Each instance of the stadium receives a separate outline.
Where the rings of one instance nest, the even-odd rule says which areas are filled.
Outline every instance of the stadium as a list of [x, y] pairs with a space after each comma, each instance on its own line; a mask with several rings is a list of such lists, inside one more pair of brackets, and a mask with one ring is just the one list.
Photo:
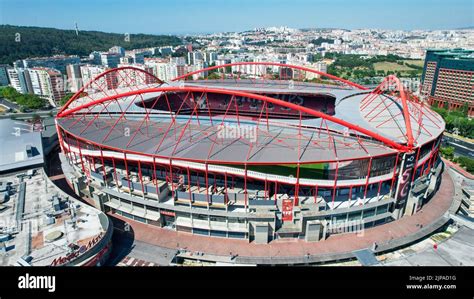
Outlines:
[[56, 122], [62, 153], [63, 168], [68, 180], [78, 195], [89, 198], [95, 206], [110, 214], [116, 214], [131, 220], [190, 234], [214, 237], [244, 239], [261, 245], [279, 239], [301, 239], [307, 242], [324, 240], [330, 235], [351, 231], [351, 227], [367, 228], [382, 225], [416, 213], [433, 197], [439, 186], [443, 169], [438, 153], [441, 138], [445, 125], [442, 118], [406, 89], [397, 77], [389, 76], [373, 89], [305, 67], [269, 62], [240, 62], [206, 68], [177, 77], [170, 82], [164, 82], [142, 69], [127, 67], [109, 70], [89, 82], [70, 99], [57, 114]]

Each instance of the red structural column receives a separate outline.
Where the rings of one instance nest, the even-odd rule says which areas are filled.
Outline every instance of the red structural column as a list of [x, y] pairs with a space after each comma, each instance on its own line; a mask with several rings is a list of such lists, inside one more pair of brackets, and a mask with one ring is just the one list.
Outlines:
[[214, 182], [213, 185], [213, 189], [212, 193], [215, 193], [217, 189], [217, 182], [216, 175], [214, 172], [213, 177]]
[[128, 184], [129, 189], [129, 193], [131, 193], [131, 186], [130, 181], [128, 168], [127, 157], [126, 153], [124, 153], [124, 162], [126, 170], [126, 177]]
[[428, 168], [431, 169], [433, 165], [432, 166], [433, 160], [433, 158], [436, 151], [435, 149], [436, 139], [433, 143], [432, 148], [430, 154], [429, 162], [428, 164]]
[[349, 207], [351, 202], [352, 196], [352, 190], [353, 186], [351, 184], [349, 187]]
[[80, 159], [83, 172], [85, 172], [85, 169], [83, 159], [82, 153], [79, 140], [77, 139], [76, 139], [79, 152], [79, 155]]
[[244, 174], [244, 196], [245, 204], [244, 202], [245, 208], [247, 211], [248, 201], [247, 182], [247, 163], [245, 163], [244, 166], [245, 167]]
[[[67, 153], [69, 156], [70, 161], [69, 159], [69, 161], [71, 165], [74, 165], [74, 163], [76, 159], [74, 158], [73, 157], [73, 153], [75, 157], [75, 152], [74, 154], [71, 150], [70, 144], [68, 143], [67, 142], [68, 151], [67, 149]], [[68, 141], [69, 143], [69, 140]]]
[[196, 180], [198, 189], [198, 193], [199, 193], [201, 192], [200, 187], [199, 173], [197, 171], [196, 174]]
[[106, 173], [104, 160], [102, 148], [100, 148], [101, 161], [103, 169], [104, 181], [104, 182], [107, 186], [107, 173]]
[[142, 176], [141, 165], [140, 160], [138, 160], [138, 170], [139, 170], [138, 172], [141, 185], [142, 193], [145, 194], [145, 192], [143, 182]]
[[314, 203], [317, 203], [318, 189], [318, 185], [316, 185], [315, 188], [314, 199]]
[[266, 199], [267, 185], [267, 178], [265, 175], [264, 188], [264, 199]]
[[339, 166], [339, 162], [337, 160], [336, 162], [336, 168], [334, 182], [333, 190], [332, 201], [332, 208], [334, 208], [334, 203], [336, 195], [337, 185], [338, 170]]
[[173, 176], [172, 165], [172, 161], [173, 160], [169, 159], [170, 176], [171, 188], [171, 194], [174, 201], [174, 194], [175, 196], [174, 189], [174, 183]]
[[119, 186], [117, 173], [116, 170], [115, 160], [112, 156], [112, 163], [114, 171], [114, 175], [117, 188], [117, 192], [119, 190]]
[[209, 198], [209, 192], [208, 188], [209, 190], [208, 179], [208, 165], [206, 161], [205, 164], [205, 180], [206, 196], [208, 207], [210, 203]]
[[225, 172], [224, 175], [224, 184], [225, 196], [224, 200], [225, 198], [225, 202], [226, 206], [228, 204], [228, 200], [227, 185], [227, 172]]
[[415, 175], [418, 168], [417, 163], [418, 165], [419, 156], [421, 151], [421, 147], [419, 147], [417, 151], [416, 160], [415, 159], [415, 164], [412, 177], [412, 183], [414, 180], [416, 175]]
[[[95, 162], [95, 158], [92, 156], [90, 156], [88, 160], [88, 162], [91, 167], [91, 168], [94, 172], [96, 171]], [[92, 160], [92, 165], [90, 161]]]
[[277, 205], [277, 199], [278, 187], [278, 183], [279, 182], [275, 181], [275, 186], [274, 190], [275, 188], [274, 195], [275, 201], [275, 205]]
[[372, 161], [372, 157], [370, 157], [368, 166], [368, 170], [366, 182], [365, 187], [364, 196], [363, 200], [364, 198], [364, 203], [365, 205], [365, 201], [367, 193], [368, 186], [370, 177]]
[[190, 170], [188, 166], [187, 168], [187, 172], [188, 186], [189, 200], [190, 204], [192, 204], [192, 200], [191, 185], [191, 179]]
[[298, 206], [299, 202], [298, 194], [299, 192], [299, 178], [300, 168], [300, 164], [298, 161], [297, 168], [297, 175], [295, 189], [295, 193], [294, 206]]
[[390, 190], [390, 194], [392, 194], [393, 188], [394, 182], [395, 184], [396, 174], [397, 166], [399, 158], [399, 154], [400, 156], [399, 152], [396, 157], [394, 168], [392, 180]]
[[158, 180], [156, 172], [156, 166], [155, 157], [153, 157], [153, 163], [152, 161], [153, 169], [153, 181], [155, 185], [156, 193], [158, 199], [159, 199], [159, 195]]

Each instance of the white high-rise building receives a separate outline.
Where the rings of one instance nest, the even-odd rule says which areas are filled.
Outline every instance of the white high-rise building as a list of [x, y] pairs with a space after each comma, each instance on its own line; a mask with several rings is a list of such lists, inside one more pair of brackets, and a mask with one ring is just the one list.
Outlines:
[[6, 70], [9, 78], [10, 84], [17, 92], [25, 94], [29, 92], [28, 87], [25, 76], [25, 70], [21, 68], [10, 68]]
[[[105, 71], [105, 67], [101, 66], [91, 65], [81, 65], [80, 68], [81, 75], [83, 82], [84, 86], [94, 79], [94, 78], [98, 76]], [[90, 89], [98, 89], [98, 86], [100, 86], [105, 83], [105, 77], [103, 77], [96, 83], [94, 83], [94, 86], [91, 86]]]
[[120, 62], [120, 60], [121, 54], [115, 53], [101, 53], [101, 64], [104, 66], [111, 68], [116, 68]]
[[199, 62], [197, 61], [203, 60], [203, 56], [201, 52], [193, 51], [195, 52], [188, 52], [188, 64], [193, 65], [197, 63]]
[[206, 52], [204, 58], [208, 65], [214, 63], [217, 59], [217, 53], [213, 52]]
[[164, 81], [170, 81], [175, 78], [178, 77], [177, 65], [173, 63], [157, 63], [156, 66], [157, 77]]
[[65, 94], [65, 88], [64, 79], [62, 75], [59, 71], [53, 69], [47, 68], [32, 68], [27, 70], [31, 86], [31, 92], [41, 97], [45, 98], [49, 100], [52, 106], [56, 106], [56, 102], [60, 100]]
[[121, 57], [125, 56], [125, 49], [123, 47], [117, 46], [115, 46], [109, 49], [109, 53], [115, 53], [120, 54]]
[[[127, 69], [122, 70], [123, 75], [118, 77], [118, 87], [125, 87], [131, 84], [137, 86], [145, 84], [152, 84], [157, 82], [150, 76], [145, 76], [139, 73], [134, 70]], [[119, 64], [118, 68], [119, 67], [125, 67], [129, 66], [140, 69], [144, 70], [148, 73], [153, 74], [153, 67], [149, 66], [149, 65], [133, 63], [134, 64]]]
[[68, 80], [68, 88], [71, 92], [75, 92], [79, 91], [82, 86], [82, 79], [80, 65], [78, 64], [71, 64], [66, 66], [66, 72]]
[[170, 61], [170, 62], [175, 64], [178, 65], [185, 65], [186, 63], [186, 59], [183, 57], [172, 57]]

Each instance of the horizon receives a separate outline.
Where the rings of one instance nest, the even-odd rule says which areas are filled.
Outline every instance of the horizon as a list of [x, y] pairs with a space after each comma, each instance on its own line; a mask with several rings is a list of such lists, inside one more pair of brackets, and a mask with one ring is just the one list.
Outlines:
[[[398, 31], [410, 32], [415, 31], [438, 31], [461, 30], [474, 30], [474, 26], [470, 26], [455, 28], [424, 29], [415, 28], [413, 29], [393, 29], [370, 27], [353, 28], [333, 27], [314, 27], [300, 28], [292, 27], [285, 25], [271, 25], [264, 27], [258, 27], [261, 28], [271, 28], [286, 27], [290, 29], [303, 30], [347, 30], [351, 31], [360, 30], [375, 30]], [[178, 36], [178, 37], [198, 35], [208, 35], [224, 33], [239, 33], [253, 30], [256, 28], [249, 28], [244, 30], [234, 31], [199, 32], [197, 31], [193, 32], [159, 33], [129, 32], [126, 33], [133, 34], [157, 35], [170, 36]], [[45, 26], [27, 25], [8, 24], [0, 23], [0, 26], [24, 27], [29, 28], [37, 28], [50, 29], [70, 31], [74, 31], [76, 29], [74, 27], [70, 28], [62, 28]], [[105, 31], [97, 29], [85, 29], [81, 30], [79, 27], [79, 34], [81, 31], [86, 32], [99, 32], [111, 34], [124, 34], [124, 32]]]
[[[298, 0], [288, 3], [281, 0], [262, 0], [255, 4], [248, 0], [219, 2], [215, 0], [184, 0], [179, 3], [172, 3], [160, 1], [149, 3], [145, 0], [138, 0], [134, 2], [122, 0], [114, 1], [108, 0], [97, 2], [86, 0], [79, 2], [72, 10], [69, 1], [53, 0], [47, 2], [43, 0], [0, 0], [0, 25], [41, 27], [68, 30], [74, 30], [76, 21], [79, 31], [97, 31], [113, 33], [168, 35], [189, 35], [247, 31], [256, 28], [263, 28], [284, 26], [297, 29], [320, 28], [332, 28], [353, 30], [360, 29], [399, 30], [407, 31], [422, 30], [456, 30], [474, 27], [474, 2], [470, 0], [438, 1], [419, 0], [415, 2], [407, 0], [399, 0], [397, 6], [386, 4], [380, 5], [379, 1], [371, 0], [363, 0], [356, 3], [339, 0], [333, 1], [322, 0], [318, 1]], [[393, 11], [403, 11], [397, 14]]]

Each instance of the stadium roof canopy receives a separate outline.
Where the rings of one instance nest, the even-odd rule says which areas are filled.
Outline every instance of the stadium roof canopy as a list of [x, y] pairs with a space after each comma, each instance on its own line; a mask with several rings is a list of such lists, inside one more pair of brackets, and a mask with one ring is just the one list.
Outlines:
[[[444, 131], [444, 123], [441, 117], [432, 111], [421, 102], [408, 96], [397, 77], [389, 76], [374, 90], [364, 89], [354, 83], [347, 85], [338, 84], [345, 81], [328, 84], [260, 78], [227, 78], [211, 80], [176, 80], [166, 83], [150, 78], [151, 74], [138, 70], [145, 75], [140, 81], [123, 84], [117, 83], [115, 89], [104, 88], [111, 79], [97, 78], [86, 87], [98, 86], [84, 96], [79, 91], [58, 114], [57, 123], [65, 130], [77, 138], [95, 145], [124, 152], [168, 158], [215, 163], [241, 163], [258, 164], [331, 162], [391, 155], [401, 151], [408, 151], [433, 141]], [[320, 111], [274, 98], [274, 94], [303, 94], [329, 96], [334, 99], [335, 105], [333, 116]], [[247, 125], [256, 127], [255, 141], [250, 141], [238, 136], [221, 140], [218, 135], [219, 125], [225, 123], [242, 127]], [[260, 117], [249, 117], [238, 111], [236, 97], [242, 97], [258, 101], [261, 108]], [[232, 100], [224, 102], [225, 115], [205, 112], [209, 94], [220, 94], [230, 96]], [[278, 105], [292, 111], [294, 119], [269, 119], [268, 114], [268, 104]], [[145, 102], [166, 101], [168, 109], [162, 110], [146, 108]], [[187, 103], [192, 108], [205, 109], [198, 113], [194, 111], [190, 114], [181, 113], [177, 106]], [[172, 108], [167, 97], [171, 94], [185, 95]], [[128, 75], [120, 73], [113, 78], [122, 78]], [[134, 74], [129, 81], [135, 80], [140, 75]], [[236, 110], [233, 115], [227, 113], [231, 108]], [[100, 76], [108, 77], [112, 70]], [[303, 113], [312, 117], [302, 118]]]

